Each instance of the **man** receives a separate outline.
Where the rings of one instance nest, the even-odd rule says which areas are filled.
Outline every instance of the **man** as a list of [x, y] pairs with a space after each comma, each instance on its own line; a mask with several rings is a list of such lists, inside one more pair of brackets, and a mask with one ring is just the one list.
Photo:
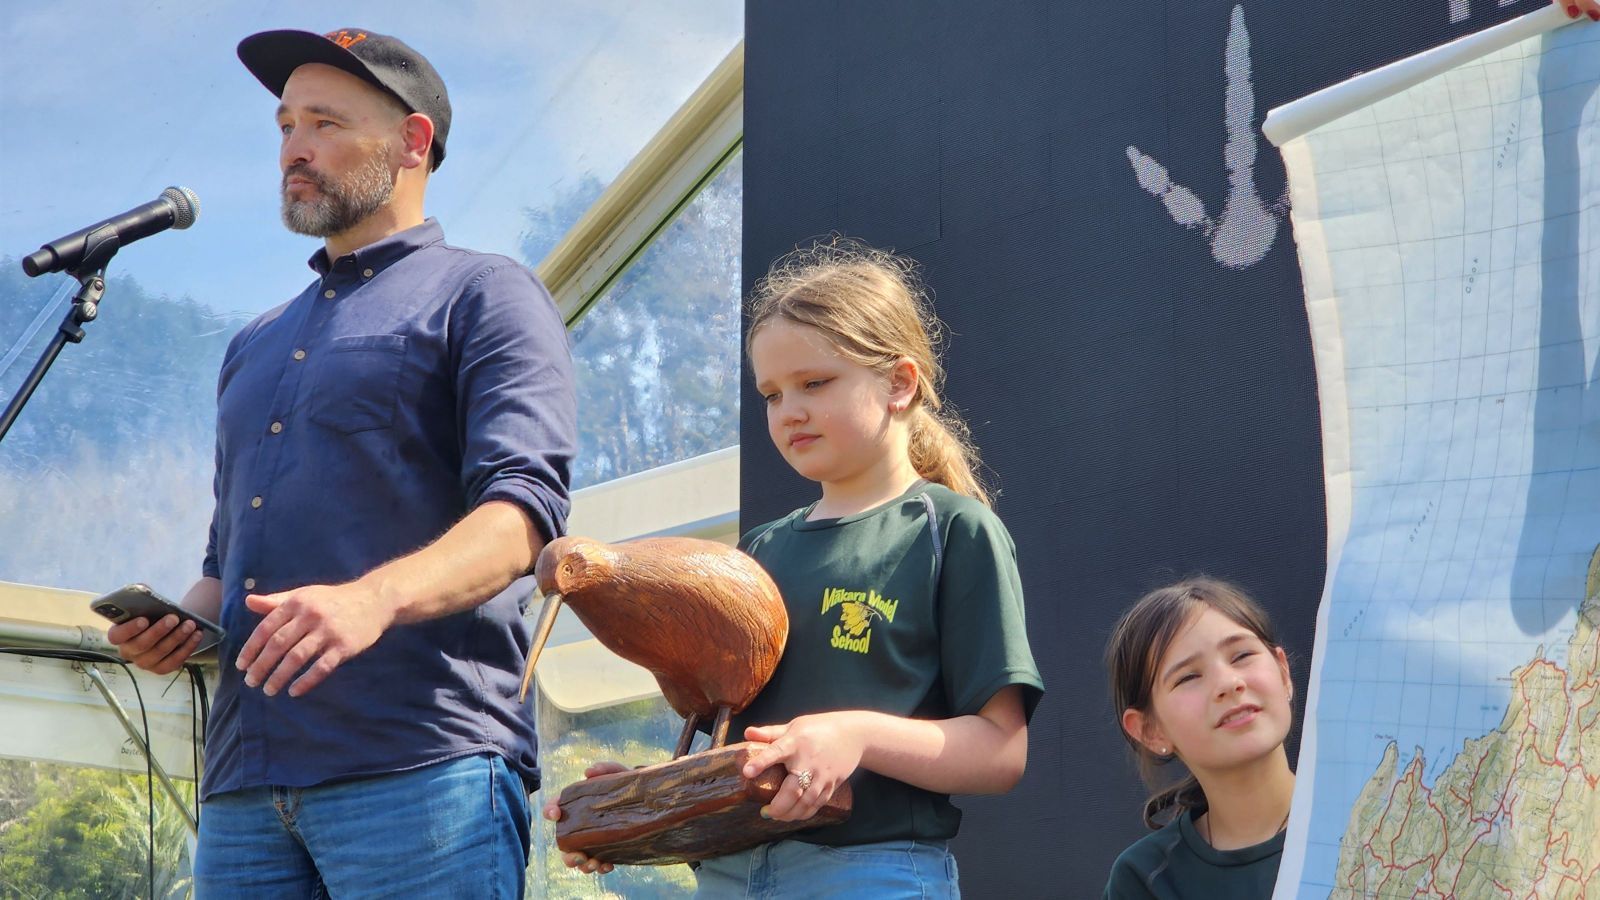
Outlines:
[[[309, 263], [319, 277], [295, 299], [260, 316], [231, 341], [219, 379], [216, 505], [203, 573], [182, 604], [225, 627], [220, 683], [209, 724], [195, 880], [200, 896], [521, 896], [529, 843], [528, 789], [537, 783], [533, 722], [515, 698], [529, 639], [516, 596], [502, 592], [564, 528], [576, 415], [570, 355], [562, 321], [533, 273], [510, 259], [453, 248], [422, 208], [429, 175], [444, 159], [451, 112], [444, 85], [428, 61], [397, 39], [359, 28], [326, 34], [268, 31], [242, 40], [237, 53], [251, 73], [279, 98], [283, 218], [290, 230], [325, 239]], [[131, 621], [109, 632], [125, 657], [151, 672], [176, 671], [197, 643], [191, 625], [171, 616], [159, 622]]]

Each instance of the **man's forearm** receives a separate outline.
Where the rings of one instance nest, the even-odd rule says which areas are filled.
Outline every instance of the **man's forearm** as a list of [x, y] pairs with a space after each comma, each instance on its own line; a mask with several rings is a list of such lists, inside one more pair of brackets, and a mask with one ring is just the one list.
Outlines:
[[188, 591], [180, 602], [180, 606], [214, 623], [220, 621], [223, 596], [222, 584], [219, 579], [204, 575]]
[[396, 624], [423, 621], [472, 608], [489, 599], [531, 569], [545, 541], [526, 513], [519, 506], [502, 500], [482, 503], [431, 545], [374, 569], [360, 580], [394, 610]]

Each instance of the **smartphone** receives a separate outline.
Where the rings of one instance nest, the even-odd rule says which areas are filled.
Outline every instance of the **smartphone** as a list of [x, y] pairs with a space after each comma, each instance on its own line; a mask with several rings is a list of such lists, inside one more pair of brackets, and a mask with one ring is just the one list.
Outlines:
[[116, 624], [143, 617], [152, 624], [170, 614], [177, 615], [181, 620], [193, 621], [202, 637], [192, 656], [201, 653], [217, 645], [226, 633], [221, 627], [165, 598], [144, 584], [134, 583], [104, 595], [91, 601], [91, 610]]

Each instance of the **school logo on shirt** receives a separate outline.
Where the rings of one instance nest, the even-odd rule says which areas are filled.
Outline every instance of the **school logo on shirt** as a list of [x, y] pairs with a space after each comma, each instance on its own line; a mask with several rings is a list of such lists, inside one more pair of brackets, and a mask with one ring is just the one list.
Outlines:
[[884, 598], [874, 590], [854, 591], [841, 588], [826, 588], [823, 593], [821, 615], [828, 616], [836, 609], [840, 620], [831, 630], [830, 645], [836, 649], [865, 654], [869, 652], [874, 621], [893, 622], [899, 601]]

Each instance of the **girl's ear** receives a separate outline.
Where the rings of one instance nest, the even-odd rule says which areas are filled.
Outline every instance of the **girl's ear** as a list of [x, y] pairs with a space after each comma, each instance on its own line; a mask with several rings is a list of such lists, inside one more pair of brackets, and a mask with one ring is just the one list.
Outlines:
[[1171, 755], [1175, 750], [1155, 717], [1137, 709], [1130, 708], [1123, 711], [1121, 721], [1124, 731], [1137, 743], [1153, 754], [1163, 757]]
[[901, 357], [896, 361], [888, 374], [888, 401], [891, 411], [902, 412], [910, 408], [915, 401], [919, 380], [919, 373], [916, 363], [908, 357]]
[[1290, 669], [1285, 650], [1281, 646], [1273, 648], [1274, 658], [1278, 665], [1288, 698], [1292, 701], [1294, 696], [1294, 687], [1290, 673]]

